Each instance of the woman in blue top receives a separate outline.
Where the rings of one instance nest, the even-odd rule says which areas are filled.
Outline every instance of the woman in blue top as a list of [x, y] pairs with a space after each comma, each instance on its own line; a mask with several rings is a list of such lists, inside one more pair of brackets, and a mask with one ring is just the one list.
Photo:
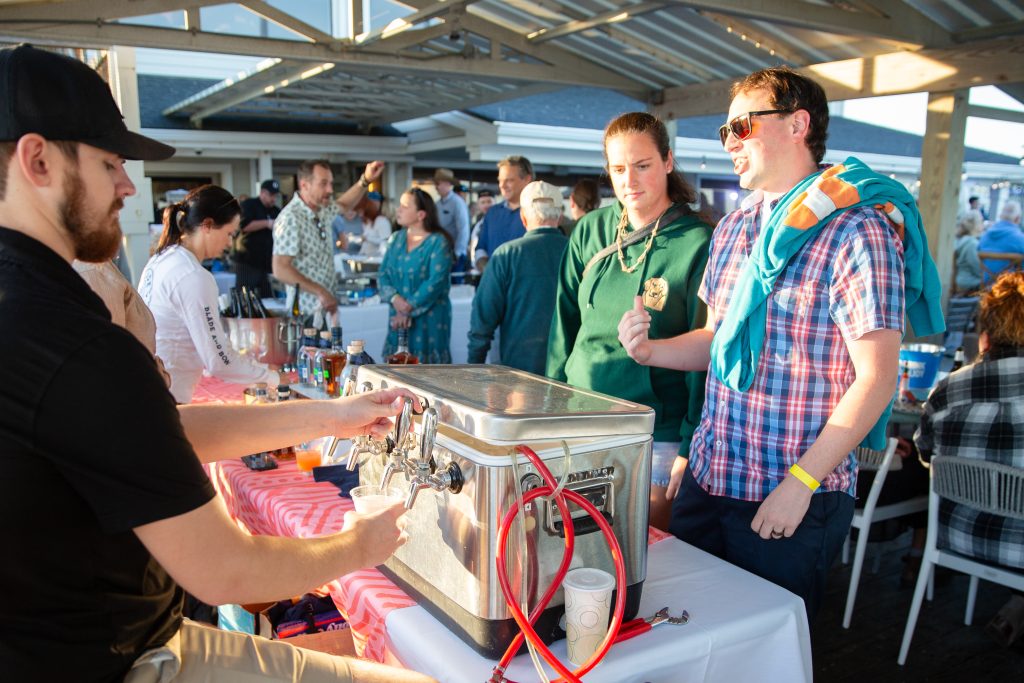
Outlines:
[[390, 238], [379, 275], [379, 286], [382, 299], [390, 302], [390, 330], [383, 351], [385, 357], [397, 351], [397, 330], [408, 329], [409, 350], [423, 363], [451, 364], [450, 339], [452, 311], [449, 296], [451, 271], [454, 260], [451, 239], [440, 227], [435, 204], [430, 195], [418, 188], [412, 188], [402, 195], [396, 211], [396, 222], [403, 227]]

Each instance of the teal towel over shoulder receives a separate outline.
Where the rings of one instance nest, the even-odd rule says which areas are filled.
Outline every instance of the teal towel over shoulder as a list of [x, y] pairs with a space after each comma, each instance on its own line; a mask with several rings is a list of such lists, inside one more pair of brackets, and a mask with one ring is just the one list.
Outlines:
[[[711, 370], [720, 381], [733, 390], [745, 392], [752, 384], [763, 348], [766, 332], [767, 299], [780, 275], [793, 257], [820, 229], [842, 211], [857, 206], [882, 206], [903, 237], [906, 314], [916, 334], [922, 336], [940, 333], [945, 329], [941, 307], [941, 286], [936, 267], [931, 257], [915, 200], [901, 183], [873, 171], [857, 158], [849, 157], [844, 163], [809, 175], [780, 199], [760, 233], [747, 262], [739, 277], [727, 312], [714, 336], [711, 347]], [[891, 402], [861, 445], [881, 450], [885, 445], [885, 432], [892, 406]]]

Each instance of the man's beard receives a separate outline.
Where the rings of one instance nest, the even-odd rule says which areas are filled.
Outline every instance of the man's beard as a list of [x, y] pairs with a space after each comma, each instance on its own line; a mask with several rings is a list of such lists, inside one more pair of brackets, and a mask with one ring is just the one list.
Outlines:
[[72, 239], [76, 259], [86, 262], [96, 263], [108, 260], [117, 255], [121, 242], [122, 235], [118, 215], [124, 203], [120, 198], [114, 200], [106, 214], [99, 216], [89, 215], [86, 206], [86, 194], [84, 184], [77, 169], [69, 170], [64, 182], [65, 199], [60, 208], [60, 214], [63, 225]]

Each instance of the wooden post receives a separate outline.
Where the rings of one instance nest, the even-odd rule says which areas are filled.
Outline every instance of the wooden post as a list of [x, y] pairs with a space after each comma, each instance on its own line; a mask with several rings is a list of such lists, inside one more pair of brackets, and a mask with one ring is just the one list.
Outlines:
[[936, 264], [943, 287], [943, 301], [947, 301], [952, 285], [951, 281], [955, 223], [959, 210], [959, 200], [964, 152], [964, 138], [968, 106], [968, 88], [959, 90], [929, 93], [927, 120], [921, 159], [921, 183], [919, 197], [919, 207], [931, 254]]

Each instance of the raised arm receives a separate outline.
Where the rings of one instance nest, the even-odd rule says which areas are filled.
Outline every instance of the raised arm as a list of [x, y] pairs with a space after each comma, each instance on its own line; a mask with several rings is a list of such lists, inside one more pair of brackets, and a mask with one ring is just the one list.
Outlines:
[[651, 316], [644, 308], [641, 296], [635, 296], [634, 307], [624, 313], [618, 326], [618, 339], [632, 359], [643, 365], [686, 371], [706, 372], [710, 363], [710, 349], [715, 327], [715, 317], [712, 309], [708, 309], [707, 321], [704, 327], [668, 339], [652, 340], [648, 338]]

